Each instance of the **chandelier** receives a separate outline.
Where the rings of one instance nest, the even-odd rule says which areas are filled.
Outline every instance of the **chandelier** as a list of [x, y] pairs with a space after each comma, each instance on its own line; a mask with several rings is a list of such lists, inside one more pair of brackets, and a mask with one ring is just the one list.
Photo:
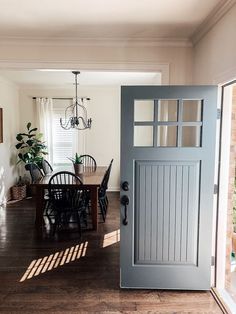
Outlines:
[[72, 72], [75, 76], [75, 98], [72, 105], [70, 105], [66, 108], [65, 112], [64, 123], [62, 118], [60, 118], [60, 124], [62, 128], [68, 130], [72, 128], [74, 129], [81, 130], [90, 129], [91, 127], [92, 120], [91, 118], [87, 119], [87, 111], [85, 107], [85, 102], [89, 101], [90, 99], [91, 98], [83, 97], [78, 97], [77, 93], [78, 81], [78, 75], [81, 73], [78, 71], [72, 71]]

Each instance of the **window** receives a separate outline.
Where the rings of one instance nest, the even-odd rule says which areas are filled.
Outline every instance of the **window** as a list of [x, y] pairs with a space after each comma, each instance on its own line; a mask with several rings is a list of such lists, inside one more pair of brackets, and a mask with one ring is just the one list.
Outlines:
[[71, 103], [66, 100], [54, 100], [53, 103], [53, 161], [54, 165], [59, 165], [57, 166], [68, 164], [70, 164], [70, 159], [69, 161], [68, 157], [72, 157], [72, 146], [73, 130], [64, 130], [60, 125], [60, 118], [63, 118], [65, 113], [65, 108]]
[[134, 101], [134, 147], [140, 147], [144, 146], [149, 147], [201, 147], [202, 129], [203, 103], [203, 99], [158, 99], [138, 100], [140, 99]]

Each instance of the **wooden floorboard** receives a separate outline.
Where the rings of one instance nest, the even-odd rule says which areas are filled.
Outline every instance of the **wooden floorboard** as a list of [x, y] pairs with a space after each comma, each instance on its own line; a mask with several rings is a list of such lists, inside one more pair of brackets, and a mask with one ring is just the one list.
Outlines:
[[0, 313], [22, 313], [26, 314], [47, 313], [144, 313], [159, 313], [163, 314], [184, 313], [222, 313], [210, 292], [163, 291], [157, 290], [120, 290], [119, 285], [119, 244], [117, 232], [119, 228], [119, 197], [117, 193], [109, 193], [110, 203], [106, 223], [100, 223], [98, 232], [91, 231], [83, 232], [82, 245], [81, 247], [76, 230], [72, 232], [61, 232], [54, 238], [50, 237], [46, 229], [41, 239], [34, 230], [34, 217], [33, 200], [26, 200], [9, 205], [5, 208], [0, 208]]

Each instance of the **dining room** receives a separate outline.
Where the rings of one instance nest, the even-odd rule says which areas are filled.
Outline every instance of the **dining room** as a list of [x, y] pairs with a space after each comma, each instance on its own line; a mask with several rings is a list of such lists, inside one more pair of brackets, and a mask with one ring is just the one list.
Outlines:
[[[33, 196], [36, 204], [36, 226], [42, 229], [45, 201], [44, 196], [45, 190], [49, 186], [39, 184], [40, 179], [45, 177], [48, 185], [51, 175], [61, 171], [67, 171], [75, 173], [83, 180], [89, 184], [90, 195], [89, 206], [95, 209], [91, 212], [93, 229], [97, 230], [99, 209], [108, 206], [100, 201], [100, 205], [97, 191], [104, 180], [107, 171], [109, 170], [105, 190], [111, 192], [118, 192], [120, 188], [120, 85], [151, 84], [161, 84], [161, 73], [153, 72], [123, 72], [119, 71], [113, 72], [85, 71], [81, 72], [52, 70], [35, 70], [13, 71], [0, 71], [4, 80], [18, 88], [19, 102], [19, 112], [18, 131], [11, 137], [15, 136], [11, 158], [14, 165], [13, 169], [15, 180], [11, 180], [11, 184], [4, 180], [5, 187], [1, 189], [1, 202], [22, 198], [12, 192], [17, 191], [17, 185], [23, 185], [26, 190], [24, 197]], [[70, 122], [73, 115], [77, 117], [79, 123], [76, 127]], [[74, 170], [77, 162], [82, 163], [82, 170]], [[7, 112], [4, 112], [5, 128], [8, 121]], [[43, 169], [42, 160], [48, 163], [48, 169]], [[104, 220], [104, 210], [100, 210]], [[90, 125], [86, 125], [87, 121], [91, 121]], [[40, 169], [34, 169], [32, 165], [36, 166]], [[89, 162], [86, 158], [90, 158]]]

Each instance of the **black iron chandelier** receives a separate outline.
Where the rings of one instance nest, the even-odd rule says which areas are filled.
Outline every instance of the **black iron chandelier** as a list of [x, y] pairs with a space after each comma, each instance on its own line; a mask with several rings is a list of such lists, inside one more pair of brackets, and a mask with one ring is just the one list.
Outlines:
[[62, 128], [68, 130], [74, 128], [72, 129], [82, 130], [89, 129], [91, 128], [92, 120], [91, 118], [87, 119], [87, 111], [85, 107], [85, 102], [89, 101], [90, 99], [91, 98], [83, 97], [78, 97], [77, 93], [78, 81], [78, 75], [81, 73], [78, 71], [72, 71], [72, 72], [75, 76], [75, 89], [76, 95], [72, 105], [70, 105], [66, 108], [64, 122], [63, 121], [61, 117], [60, 120], [60, 124]]

